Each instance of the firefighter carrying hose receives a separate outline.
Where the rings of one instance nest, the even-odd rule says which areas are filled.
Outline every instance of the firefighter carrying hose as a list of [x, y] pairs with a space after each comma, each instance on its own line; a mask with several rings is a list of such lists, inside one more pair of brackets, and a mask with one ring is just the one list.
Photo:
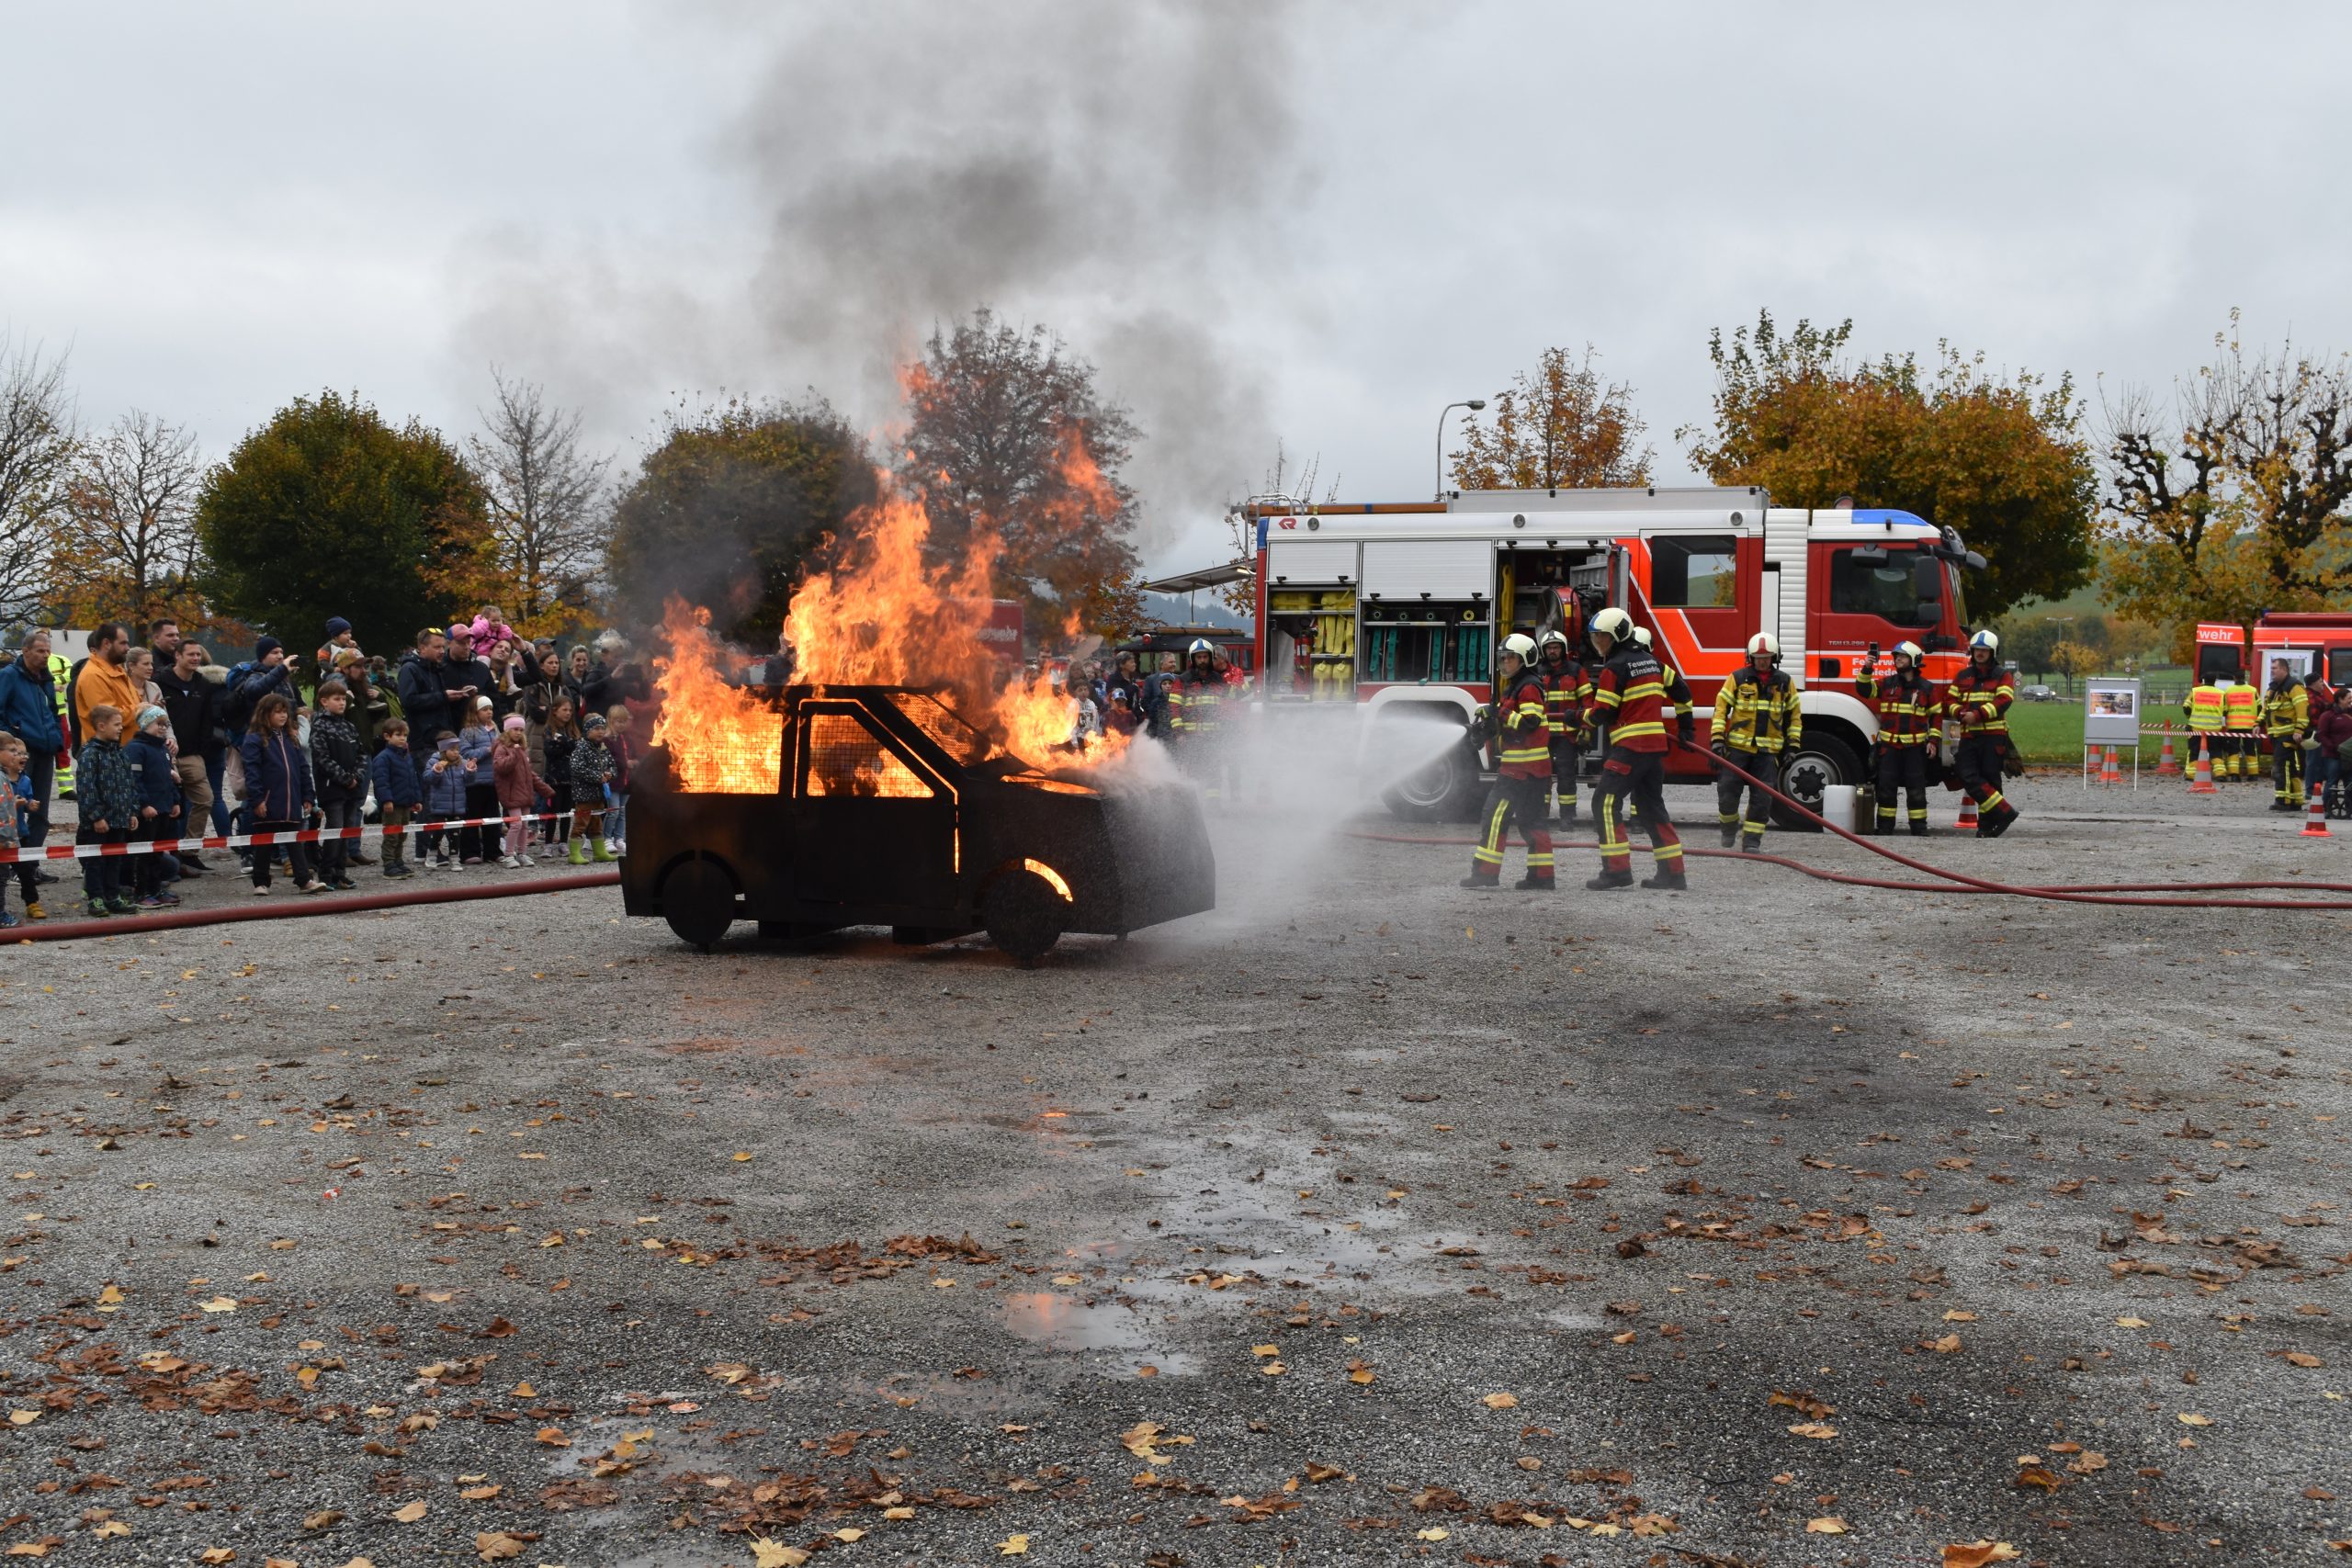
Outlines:
[[2285, 660], [2272, 660], [2271, 679], [2264, 695], [2261, 710], [2262, 731], [2271, 741], [2276, 796], [2271, 810], [2280, 812], [2303, 811], [2303, 741], [2311, 728], [2309, 695], [2303, 682], [2296, 676]]
[[1996, 839], [2011, 826], [2021, 813], [2003, 797], [2001, 787], [2009, 744], [2006, 714], [2015, 696], [2013, 680], [1998, 661], [1998, 637], [1989, 630], [1979, 630], [1969, 638], [1970, 663], [1948, 688], [1944, 705], [1961, 723], [1961, 736], [1953, 760], [1963, 788], [1975, 799], [1980, 816], [1978, 836]]
[[1544, 633], [1539, 642], [1539, 655], [1535, 677], [1544, 694], [1551, 774], [1558, 803], [1558, 820], [1562, 826], [1574, 826], [1577, 814], [1577, 777], [1581, 756], [1577, 741], [1577, 723], [1590, 691], [1589, 678], [1581, 663], [1574, 657], [1566, 635], [1555, 629]]
[[[1744, 852], [1760, 852], [1770, 808], [1770, 790], [1779, 787], [1782, 759], [1801, 742], [1803, 724], [1800, 702], [1791, 677], [1780, 669], [1781, 656], [1777, 637], [1760, 631], [1747, 642], [1747, 661], [1722, 684], [1715, 700], [1711, 739], [1713, 752], [1761, 781], [1753, 785], [1725, 768], [1717, 778], [1718, 820], [1723, 847], [1729, 849], [1737, 839]], [[1739, 814], [1743, 786], [1749, 795], [1746, 818]]]
[[1692, 744], [1694, 727], [1690, 690], [1678, 674], [1669, 677], [1655, 655], [1634, 640], [1630, 616], [1622, 608], [1609, 607], [1592, 618], [1593, 644], [1602, 659], [1580, 727], [1580, 735], [1603, 722], [1609, 726], [1609, 746], [1596, 793], [1600, 835], [1601, 874], [1586, 885], [1598, 892], [1633, 886], [1624, 816], [1630, 800], [1651, 839], [1657, 871], [1643, 886], [1660, 890], [1687, 889], [1682, 843], [1665, 806], [1662, 791], [1667, 738], [1661, 715], [1668, 705], [1679, 705], [1678, 728], [1682, 744]]
[[1923, 837], [1928, 833], [1928, 777], [1940, 742], [1938, 700], [1933, 684], [1923, 674], [1924, 649], [1907, 639], [1894, 649], [1893, 675], [1883, 683], [1875, 679], [1875, 647], [1855, 682], [1856, 694], [1872, 705], [1877, 719], [1876, 760], [1877, 826], [1883, 834], [1894, 831], [1896, 791], [1899, 785], [1906, 795], [1910, 834]]
[[1555, 886], [1554, 848], [1545, 822], [1545, 800], [1552, 770], [1545, 691], [1532, 671], [1536, 645], [1526, 635], [1514, 633], [1503, 640], [1491, 719], [1500, 773], [1481, 811], [1481, 838], [1474, 852], [1474, 870], [1460, 885], [1470, 889], [1498, 887], [1507, 836], [1515, 821], [1527, 846], [1527, 870], [1517, 888], [1551, 891]]

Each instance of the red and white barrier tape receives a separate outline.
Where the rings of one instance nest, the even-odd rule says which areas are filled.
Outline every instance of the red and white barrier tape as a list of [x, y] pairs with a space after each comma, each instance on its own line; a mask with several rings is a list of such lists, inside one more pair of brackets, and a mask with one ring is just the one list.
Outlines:
[[[381, 826], [360, 825], [338, 829], [300, 829], [292, 831], [164, 840], [141, 840], [103, 844], [57, 844], [30, 849], [0, 849], [0, 865], [25, 861], [51, 861], [177, 852], [184, 850], [224, 850], [359, 839], [385, 832]], [[571, 812], [550, 812], [512, 817], [438, 820], [414, 819], [394, 831], [403, 835], [473, 828], [503, 828], [517, 820], [533, 823], [571, 819]]]

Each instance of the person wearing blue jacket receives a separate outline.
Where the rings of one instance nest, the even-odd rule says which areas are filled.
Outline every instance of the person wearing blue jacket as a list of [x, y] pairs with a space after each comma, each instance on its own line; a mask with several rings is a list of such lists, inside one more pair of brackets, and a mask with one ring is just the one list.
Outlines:
[[[495, 790], [493, 754], [500, 728], [492, 697], [476, 696], [457, 738], [466, 766], [467, 796], [461, 817], [476, 819], [495, 818], [502, 815]], [[486, 851], [498, 843], [500, 829], [468, 828], [458, 830], [459, 854], [463, 864], [480, 865], [491, 859]]]
[[[245, 802], [252, 818], [251, 830], [256, 833], [291, 833], [299, 829], [315, 796], [310, 765], [292, 725], [292, 707], [285, 696], [274, 691], [260, 697], [241, 748], [245, 774]], [[307, 847], [297, 840], [285, 845], [297, 887], [305, 894], [323, 893], [326, 885], [313, 876]], [[272, 849], [256, 845], [251, 855], [254, 896], [267, 894]]]
[[385, 877], [398, 879], [413, 875], [413, 870], [405, 862], [405, 827], [424, 802], [415, 764], [409, 749], [409, 726], [404, 718], [387, 719], [381, 729], [382, 748], [372, 759], [368, 768], [383, 829], [381, 862]]
[[466, 810], [466, 795], [472, 773], [459, 748], [459, 737], [445, 729], [438, 735], [433, 758], [420, 768], [424, 797], [424, 821], [429, 826], [420, 834], [418, 867], [451, 869], [448, 839], [455, 835], [428, 825], [462, 818]]
[[55, 682], [51, 669], [51, 637], [47, 631], [36, 629], [28, 633], [19, 657], [0, 669], [0, 728], [15, 734], [27, 749], [25, 776], [33, 803], [23, 847], [33, 848], [44, 843], [49, 827], [49, 806], [56, 771], [66, 748]]
[[[140, 712], [138, 731], [124, 748], [140, 798], [139, 818], [131, 835], [133, 841], [168, 840], [180, 837], [184, 806], [175, 761], [168, 748], [172, 731], [168, 714], [162, 706], [150, 705]], [[137, 903], [142, 909], [175, 907], [180, 900], [169, 887], [178, 880], [179, 867], [175, 857], [164, 852], [152, 851], [133, 856]]]

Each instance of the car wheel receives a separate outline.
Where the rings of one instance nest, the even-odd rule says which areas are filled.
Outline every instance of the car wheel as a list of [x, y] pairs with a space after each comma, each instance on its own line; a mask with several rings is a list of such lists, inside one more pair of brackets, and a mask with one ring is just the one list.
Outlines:
[[[1806, 735], [1797, 754], [1789, 760], [1780, 784], [1783, 792], [1817, 814], [1822, 808], [1827, 785], [1860, 784], [1861, 763], [1850, 746], [1833, 736]], [[1786, 829], [1818, 830], [1815, 824], [1794, 814], [1780, 801], [1773, 802], [1772, 821]]]
[[995, 947], [1019, 962], [1033, 963], [1053, 948], [1062, 932], [1067, 904], [1045, 879], [1027, 870], [1014, 870], [999, 876], [983, 897], [980, 911], [983, 925]]
[[673, 869], [662, 881], [659, 897], [664, 919], [680, 940], [707, 951], [726, 934], [736, 918], [736, 890], [731, 877], [720, 863], [707, 860], [687, 860]]
[[1396, 781], [1383, 792], [1383, 802], [1395, 816], [1408, 821], [1464, 820], [1475, 811], [1478, 792], [1478, 772], [1476, 755], [1466, 743], [1449, 744], [1435, 760]]

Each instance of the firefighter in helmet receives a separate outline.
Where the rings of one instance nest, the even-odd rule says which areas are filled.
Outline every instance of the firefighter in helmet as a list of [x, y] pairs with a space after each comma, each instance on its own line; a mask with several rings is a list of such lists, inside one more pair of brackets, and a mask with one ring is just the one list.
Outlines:
[[1558, 803], [1558, 819], [1563, 826], [1574, 826], [1577, 814], [1577, 781], [1580, 755], [1577, 741], [1577, 720], [1589, 691], [1589, 680], [1582, 665], [1574, 656], [1566, 635], [1555, 628], [1541, 637], [1535, 677], [1544, 694], [1552, 781]]
[[1217, 664], [1215, 647], [1205, 638], [1196, 637], [1189, 646], [1186, 667], [1168, 693], [1170, 737], [1177, 752], [1201, 779], [1205, 795], [1214, 800], [1221, 795], [1221, 761], [1215, 746], [1219, 735], [1223, 703], [1229, 688]]
[[2310, 697], [2304, 683], [2285, 659], [2274, 659], [2271, 665], [2270, 681], [2263, 695], [2261, 709], [2262, 731], [2271, 741], [2276, 795], [2271, 810], [2286, 812], [2304, 809], [2303, 740], [2311, 729]]
[[1947, 689], [1944, 708], [1960, 722], [1961, 734], [1953, 761], [1963, 788], [1978, 804], [1980, 838], [1998, 838], [2020, 816], [2017, 807], [2006, 800], [2000, 788], [2010, 745], [2006, 715], [2015, 696], [2013, 679], [1999, 662], [1997, 635], [1982, 629], [1969, 637], [1970, 663]]
[[[1711, 738], [1713, 753], [1759, 781], [1752, 784], [1728, 768], [1720, 770], [1717, 782], [1718, 820], [1723, 846], [1729, 849], [1737, 838], [1745, 853], [1760, 852], [1770, 808], [1770, 791], [1779, 787], [1783, 759], [1796, 748], [1802, 739], [1803, 720], [1799, 697], [1791, 676], [1780, 669], [1781, 656], [1777, 638], [1761, 631], [1748, 641], [1747, 662], [1725, 680], [1715, 699]], [[1744, 822], [1739, 810], [1744, 785], [1747, 792], [1747, 808]]]
[[1592, 890], [1611, 890], [1634, 885], [1624, 818], [1628, 802], [1635, 807], [1651, 840], [1657, 871], [1641, 885], [1654, 889], [1679, 890], [1687, 887], [1682, 844], [1665, 806], [1662, 791], [1667, 739], [1663, 714], [1676, 706], [1679, 738], [1685, 746], [1692, 743], [1694, 726], [1690, 690], [1679, 675], [1668, 672], [1655, 655], [1634, 639], [1631, 617], [1613, 605], [1594, 616], [1590, 634], [1601, 660], [1580, 726], [1580, 735], [1605, 722], [1609, 728], [1609, 745], [1596, 792], [1602, 873], [1586, 884]]
[[1924, 649], [1913, 640], [1898, 643], [1893, 657], [1893, 674], [1883, 682], [1877, 680], [1873, 657], [1857, 675], [1856, 694], [1872, 705], [1879, 726], [1875, 745], [1876, 814], [1879, 831], [1893, 834], [1898, 786], [1906, 793], [1909, 830], [1916, 837], [1928, 833], [1928, 779], [1940, 743], [1939, 705], [1934, 687], [1923, 673]]
[[1499, 886], [1507, 835], [1515, 821], [1527, 846], [1527, 870], [1518, 888], [1550, 891], [1555, 886], [1554, 847], [1546, 826], [1545, 797], [1553, 771], [1544, 689], [1534, 673], [1535, 644], [1523, 634], [1513, 633], [1503, 640], [1491, 714], [1500, 773], [1481, 811], [1481, 838], [1474, 852], [1473, 871], [1460, 885], [1472, 889]]

